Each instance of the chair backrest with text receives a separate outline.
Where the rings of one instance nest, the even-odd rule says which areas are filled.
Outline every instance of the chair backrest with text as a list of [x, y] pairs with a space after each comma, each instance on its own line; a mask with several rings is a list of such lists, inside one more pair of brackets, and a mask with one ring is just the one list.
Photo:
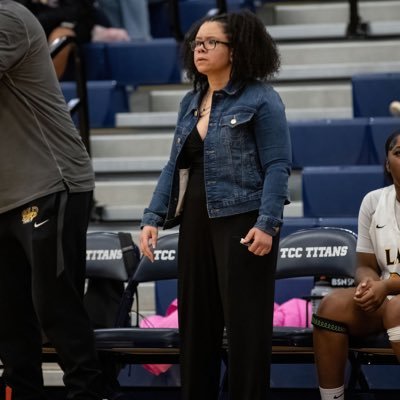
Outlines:
[[354, 278], [356, 259], [356, 247], [357, 237], [355, 233], [346, 229], [330, 227], [321, 227], [302, 230], [293, 233], [281, 240], [276, 275], [276, 279], [310, 276], [318, 277], [323, 275], [333, 278], [347, 277]]
[[[94, 328], [106, 328], [115, 327], [122, 303], [125, 285], [133, 275], [139, 262], [139, 251], [132, 239], [130, 233], [122, 232], [88, 232], [87, 237], [86, 275], [87, 281], [87, 287], [85, 293], [84, 301], [85, 307], [92, 321]], [[128, 317], [120, 324], [129, 325]]]

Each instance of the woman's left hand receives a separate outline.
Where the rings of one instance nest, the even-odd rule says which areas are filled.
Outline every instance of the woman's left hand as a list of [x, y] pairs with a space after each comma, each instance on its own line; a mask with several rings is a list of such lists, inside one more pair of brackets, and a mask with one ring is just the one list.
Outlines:
[[267, 254], [271, 251], [272, 243], [272, 236], [268, 234], [257, 228], [251, 228], [241, 242], [245, 245], [248, 246], [248, 250], [255, 255], [259, 256], [263, 256]]

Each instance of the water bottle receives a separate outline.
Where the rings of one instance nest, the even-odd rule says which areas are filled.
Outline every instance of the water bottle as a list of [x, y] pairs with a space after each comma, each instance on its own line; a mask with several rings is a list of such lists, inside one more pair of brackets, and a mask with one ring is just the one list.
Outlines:
[[324, 277], [319, 277], [311, 291], [311, 296], [312, 312], [314, 315], [317, 311], [317, 310], [322, 298], [332, 290], [332, 288], [329, 281]]

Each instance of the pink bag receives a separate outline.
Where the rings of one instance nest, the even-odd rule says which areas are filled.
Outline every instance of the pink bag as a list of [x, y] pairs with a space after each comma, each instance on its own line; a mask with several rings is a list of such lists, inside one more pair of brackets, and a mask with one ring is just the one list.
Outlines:
[[[273, 324], [274, 326], [307, 327], [311, 327], [311, 318], [312, 312], [311, 303], [299, 298], [293, 298], [280, 305], [276, 303], [274, 305], [274, 313]], [[308, 313], [306, 312], [308, 307]]]
[[[273, 326], [279, 326], [304, 327], [311, 327], [311, 304], [305, 300], [294, 298], [280, 305], [274, 302], [274, 311]], [[177, 298], [169, 305], [165, 316], [155, 315], [147, 317], [141, 320], [140, 325], [141, 328], [178, 328], [178, 309]], [[155, 375], [159, 375], [167, 371], [173, 364], [146, 364], [142, 366], [151, 373]], [[308, 308], [308, 321], [306, 315], [307, 306]]]
[[[178, 328], [178, 322], [177, 299], [175, 299], [169, 306], [164, 317], [159, 315], [155, 315], [147, 317], [141, 320], [140, 325], [141, 328]], [[146, 364], [142, 366], [151, 373], [155, 375], [159, 375], [167, 371], [173, 364]]]

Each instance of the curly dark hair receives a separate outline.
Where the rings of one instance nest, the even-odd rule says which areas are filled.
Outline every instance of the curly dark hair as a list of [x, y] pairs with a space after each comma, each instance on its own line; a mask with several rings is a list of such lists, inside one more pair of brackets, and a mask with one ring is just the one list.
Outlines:
[[385, 146], [385, 152], [386, 158], [384, 162], [384, 170], [385, 178], [388, 183], [393, 183], [393, 179], [391, 173], [387, 170], [386, 165], [388, 157], [389, 152], [393, 149], [397, 141], [397, 139], [400, 135], [400, 130], [396, 130], [386, 139]]
[[270, 78], [279, 70], [280, 64], [280, 56], [275, 42], [267, 31], [265, 26], [261, 20], [253, 13], [247, 10], [242, 11], [205, 17], [194, 24], [185, 37], [182, 50], [183, 62], [183, 66], [186, 72], [188, 78], [193, 84], [195, 89], [203, 90], [207, 85], [207, 76], [199, 73], [195, 67], [193, 53], [190, 47], [190, 42], [194, 40], [200, 27], [206, 22], [218, 22], [223, 26], [224, 32], [227, 36], [232, 50], [232, 61], [231, 82], [247, 81], [257, 79], [265, 80]]

